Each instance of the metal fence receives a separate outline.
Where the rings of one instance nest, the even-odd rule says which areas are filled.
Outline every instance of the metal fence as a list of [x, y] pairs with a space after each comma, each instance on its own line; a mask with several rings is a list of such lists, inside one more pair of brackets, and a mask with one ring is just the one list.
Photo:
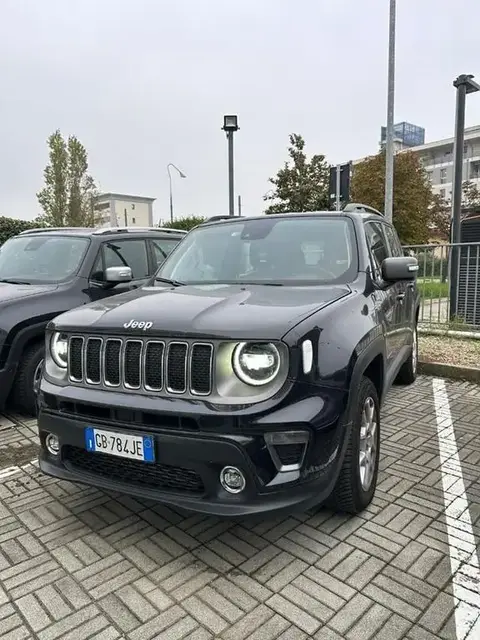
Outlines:
[[432, 329], [480, 332], [480, 243], [462, 243], [460, 244], [444, 244], [410, 245], [404, 247], [405, 254], [415, 256], [419, 264], [418, 278], [417, 282], [421, 297], [419, 329]]

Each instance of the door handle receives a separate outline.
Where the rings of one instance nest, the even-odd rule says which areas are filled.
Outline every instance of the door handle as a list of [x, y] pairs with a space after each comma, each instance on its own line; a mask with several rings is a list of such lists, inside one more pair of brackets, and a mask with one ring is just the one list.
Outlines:
[[399, 301], [403, 301], [405, 297], [405, 293], [401, 293], [396, 296], [396, 299]]

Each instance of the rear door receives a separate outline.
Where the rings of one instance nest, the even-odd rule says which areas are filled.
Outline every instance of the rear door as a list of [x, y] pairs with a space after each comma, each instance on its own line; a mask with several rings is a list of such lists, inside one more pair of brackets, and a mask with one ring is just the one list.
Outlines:
[[[152, 275], [152, 267], [150, 263], [146, 238], [132, 238], [119, 240], [111, 239], [102, 243], [90, 276], [90, 285], [91, 296], [93, 300], [109, 296], [116, 295], [138, 288], [146, 284]], [[132, 282], [118, 283], [115, 287], [105, 288], [105, 270], [110, 267], [118, 267], [128, 266], [132, 271]]]
[[[408, 345], [412, 344], [413, 338], [413, 330], [415, 322], [415, 308], [416, 286], [415, 281], [407, 281], [402, 283], [403, 287], [401, 292], [405, 294], [401, 306], [403, 314], [404, 345]], [[385, 222], [383, 225], [385, 230], [385, 234], [388, 242], [390, 255], [393, 257], [401, 257], [405, 255], [396, 231], [393, 226]]]
[[390, 372], [400, 354], [403, 338], [402, 334], [403, 312], [398, 305], [401, 301], [401, 295], [404, 291], [404, 287], [398, 285], [398, 283], [388, 284], [383, 281], [381, 266], [385, 258], [389, 257], [389, 248], [384, 231], [383, 224], [375, 221], [367, 221], [365, 225], [365, 231], [372, 261], [373, 275], [377, 287], [374, 294], [386, 342], [386, 350], [387, 366]]

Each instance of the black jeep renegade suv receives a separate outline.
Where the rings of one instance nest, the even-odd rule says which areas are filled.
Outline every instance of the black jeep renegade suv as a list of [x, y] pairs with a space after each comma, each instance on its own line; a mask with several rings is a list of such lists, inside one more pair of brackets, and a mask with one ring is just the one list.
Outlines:
[[377, 479], [380, 437], [380, 405], [394, 379], [410, 384], [416, 378], [418, 297], [415, 282], [418, 265], [414, 258], [404, 257], [396, 232], [378, 212], [353, 204], [342, 212], [302, 213], [208, 221], [187, 234], [144, 288], [69, 311], [49, 323], [46, 340], [47, 355], [39, 399], [40, 468], [56, 477], [132, 494], [195, 511], [223, 516], [237, 516], [326, 503], [337, 509], [355, 513], [366, 507], [373, 497]]

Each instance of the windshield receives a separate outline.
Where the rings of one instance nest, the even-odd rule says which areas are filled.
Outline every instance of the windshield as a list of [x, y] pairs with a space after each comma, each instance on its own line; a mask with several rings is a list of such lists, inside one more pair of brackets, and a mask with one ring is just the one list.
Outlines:
[[164, 280], [172, 280], [182, 284], [231, 284], [288, 284], [292, 285], [307, 284], [345, 283], [354, 280], [358, 270], [356, 245], [352, 221], [348, 218], [337, 216], [296, 217], [274, 218], [267, 216], [263, 218], [199, 227], [191, 231], [157, 271], [158, 285]]
[[86, 252], [89, 242], [87, 238], [63, 236], [46, 235], [29, 235], [12, 238], [3, 244], [0, 249], [0, 281], [7, 280], [12, 282], [33, 283], [56, 283], [66, 280], [77, 272], [80, 267]]

